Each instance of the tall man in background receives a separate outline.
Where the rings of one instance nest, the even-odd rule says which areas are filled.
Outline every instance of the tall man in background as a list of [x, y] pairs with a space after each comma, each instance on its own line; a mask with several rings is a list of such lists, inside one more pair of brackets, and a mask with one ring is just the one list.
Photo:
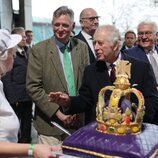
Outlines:
[[80, 19], [81, 29], [82, 29], [79, 33], [79, 34], [75, 36], [77, 38], [83, 41], [87, 44], [89, 52], [90, 63], [93, 63], [96, 59], [95, 50], [94, 52], [93, 43], [93, 37], [94, 33], [97, 28], [99, 24], [99, 17], [96, 11], [92, 8], [85, 8], [85, 9], [81, 11], [80, 15]]

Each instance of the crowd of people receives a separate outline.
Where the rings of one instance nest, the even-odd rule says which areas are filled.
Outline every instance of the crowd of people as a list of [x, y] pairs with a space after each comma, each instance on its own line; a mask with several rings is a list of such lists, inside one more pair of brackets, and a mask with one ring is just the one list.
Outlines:
[[[96, 10], [92, 8], [86, 8], [82, 10], [79, 19], [81, 26], [81, 30], [78, 35], [72, 35], [75, 25], [73, 10], [65, 6], [61, 6], [54, 11], [52, 19], [52, 26], [54, 34], [51, 38], [40, 42], [34, 45], [32, 41], [33, 39], [33, 32], [20, 27], [13, 28], [10, 34], [7, 30], [1, 29], [0, 32], [0, 120], [0, 156], [8, 157], [33, 155], [36, 158], [49, 158], [53, 157], [52, 151], [61, 151], [61, 144], [68, 135], [58, 127], [63, 126], [71, 133], [90, 122], [95, 121], [96, 115], [96, 107], [99, 92], [104, 86], [113, 85], [113, 81], [111, 77], [113, 67], [110, 65], [115, 65], [121, 60], [127, 60], [132, 64], [131, 69], [131, 76], [130, 83], [136, 88], [141, 91], [145, 99], [145, 111], [144, 122], [150, 123], [158, 125], [158, 121], [157, 117], [158, 111], [158, 42], [157, 23], [150, 21], [144, 21], [138, 24], [137, 34], [132, 30], [128, 30], [125, 34], [123, 42], [120, 33], [116, 26], [110, 25], [99, 26], [99, 16]], [[31, 129], [32, 119], [34, 124], [33, 125], [37, 131], [38, 144], [31, 144]], [[34, 116], [32, 114], [32, 106], [34, 102], [35, 107]], [[131, 102], [137, 102], [135, 96], [131, 98]], [[107, 94], [105, 101], [109, 101], [109, 95]], [[54, 126], [51, 122], [55, 122], [58, 126]]]

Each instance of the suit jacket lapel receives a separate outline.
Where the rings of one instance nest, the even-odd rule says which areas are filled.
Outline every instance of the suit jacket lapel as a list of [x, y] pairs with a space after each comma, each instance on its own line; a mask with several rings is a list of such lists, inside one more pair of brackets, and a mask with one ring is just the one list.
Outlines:
[[94, 63], [92, 62], [96, 61], [95, 57], [92, 50], [91, 49], [87, 41], [84, 36], [83, 36], [81, 32], [79, 34], [81, 40], [85, 42], [87, 44], [89, 53], [90, 61], [90, 63]]
[[57, 47], [56, 47], [54, 38], [53, 36], [50, 40], [50, 44], [48, 46], [48, 50], [51, 56], [50, 55], [50, 60], [54, 69], [55, 69], [58, 75], [58, 78], [55, 79], [59, 79], [59, 80], [62, 84], [65, 90], [66, 91], [67, 91], [67, 87], [66, 80], [64, 74], [63, 68], [61, 63], [60, 58], [59, 56]]
[[149, 63], [150, 63], [148, 58], [144, 50], [141, 46], [138, 45], [137, 48], [141, 50], [138, 52], [137, 51], [137, 55], [138, 59], [144, 60], [145, 61]]
[[108, 69], [105, 62], [96, 62], [96, 69], [95, 70], [96, 76], [98, 83], [100, 89], [106, 86], [112, 85], [110, 78], [109, 79]]
[[86, 43], [89, 48], [90, 48], [88, 43], [86, 39], [84, 37], [80, 31], [80, 36], [82, 40]]

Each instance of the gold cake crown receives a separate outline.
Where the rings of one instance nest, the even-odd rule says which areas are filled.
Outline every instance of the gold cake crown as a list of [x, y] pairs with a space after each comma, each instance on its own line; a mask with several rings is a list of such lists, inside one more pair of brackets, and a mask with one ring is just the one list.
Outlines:
[[[144, 112], [144, 98], [141, 92], [138, 90], [134, 88], [130, 88], [130, 85], [129, 80], [131, 76], [130, 69], [131, 71], [131, 63], [128, 62], [130, 61], [121, 60], [116, 66], [116, 79], [114, 83], [115, 86], [107, 86], [101, 89], [99, 93], [97, 106], [96, 108], [96, 112], [97, 130], [104, 133], [114, 134], [118, 135], [133, 134], [139, 133], [141, 130], [143, 120]], [[134, 94], [138, 100], [138, 104], [132, 103], [130, 100], [130, 94]], [[111, 91], [110, 99], [106, 104], [105, 98], [105, 94], [107, 91]]]

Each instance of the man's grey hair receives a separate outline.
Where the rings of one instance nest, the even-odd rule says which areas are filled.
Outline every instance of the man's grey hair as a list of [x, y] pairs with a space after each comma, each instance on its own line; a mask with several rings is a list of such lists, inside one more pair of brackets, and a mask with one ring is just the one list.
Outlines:
[[17, 27], [13, 28], [13, 30], [11, 32], [11, 34], [15, 34], [25, 32], [25, 29], [22, 27]]
[[74, 14], [73, 10], [69, 8], [66, 6], [62, 6], [60, 7], [56, 10], [54, 11], [53, 16], [53, 20], [55, 16], [55, 18], [57, 18], [61, 16], [62, 15], [67, 15], [71, 18], [72, 24], [74, 21]]
[[146, 20], [147, 21], [143, 21], [138, 24], [137, 31], [138, 31], [141, 26], [146, 25], [150, 25], [152, 27], [152, 31], [155, 35], [158, 30], [158, 27], [156, 23], [152, 21]]
[[110, 42], [111, 45], [113, 45], [116, 41], [119, 45], [119, 50], [120, 50], [122, 45], [121, 42], [121, 38], [119, 30], [114, 26], [112, 25], [106, 25], [98, 27], [101, 29], [107, 30], [105, 31], [109, 33], [108, 41]]

